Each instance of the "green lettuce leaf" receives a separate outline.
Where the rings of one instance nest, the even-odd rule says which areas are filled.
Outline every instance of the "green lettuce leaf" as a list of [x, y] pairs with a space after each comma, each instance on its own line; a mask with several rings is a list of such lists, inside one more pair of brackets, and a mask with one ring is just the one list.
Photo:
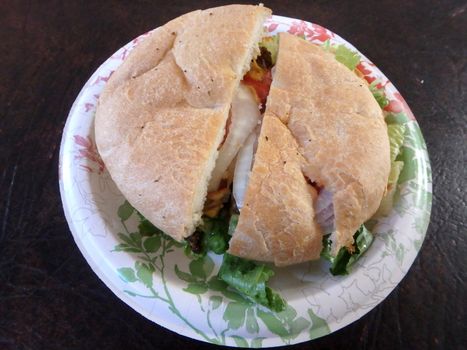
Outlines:
[[395, 162], [396, 158], [399, 154], [404, 140], [404, 138], [406, 127], [404, 124], [391, 124], [387, 126], [389, 139], [390, 143], [390, 155], [391, 163]]
[[[207, 217], [203, 217], [203, 224], [198, 227], [196, 232], [187, 239], [187, 243], [185, 246], [185, 255], [186, 255], [194, 259], [199, 259], [205, 256], [210, 250], [216, 254], [223, 254], [228, 248], [228, 243], [230, 239], [229, 230], [229, 222], [226, 216], [222, 215], [214, 218]], [[196, 234], [198, 237], [194, 237]]]
[[389, 177], [387, 191], [381, 202], [379, 207], [375, 215], [376, 217], [388, 215], [391, 211], [393, 207], [394, 203], [394, 199], [396, 195], [397, 189], [397, 181], [404, 165], [403, 161], [396, 161], [391, 164], [391, 169]]
[[384, 90], [384, 88], [379, 88], [377, 87], [378, 83], [377, 81], [373, 81], [369, 86], [369, 88], [375, 99], [378, 103], [381, 109], [385, 108], [389, 103], [389, 101], [386, 96]]
[[258, 44], [261, 49], [262, 47], [266, 49], [271, 55], [272, 65], [275, 65], [277, 60], [278, 48], [279, 42], [279, 38], [278, 34], [273, 36], [267, 37], [263, 37], [262, 41]]
[[410, 121], [409, 120], [409, 119], [405, 113], [401, 112], [399, 113], [390, 113], [385, 116], [385, 121], [387, 125], [394, 124], [404, 124]]
[[375, 214], [376, 217], [385, 216], [390, 213], [394, 203], [394, 199], [397, 191], [397, 183], [402, 170], [404, 166], [404, 161], [396, 160], [400, 153], [403, 144], [406, 127], [404, 124], [390, 124], [387, 126], [390, 145], [390, 152], [391, 168], [388, 180], [387, 191], [381, 202], [380, 206]]
[[353, 253], [350, 253], [344, 246], [339, 250], [336, 256], [331, 255], [331, 250], [332, 242], [330, 238], [331, 235], [327, 235], [323, 237], [323, 249], [320, 256], [331, 262], [330, 272], [334, 275], [345, 275], [349, 273], [349, 269], [363, 254], [370, 246], [374, 238], [371, 232], [363, 225], [362, 225], [354, 235], [354, 245], [355, 249]]
[[349, 49], [344, 45], [339, 45], [334, 47], [333, 47], [332, 51], [334, 52], [336, 60], [343, 64], [352, 71], [354, 71], [357, 65], [359, 64], [360, 60], [360, 56], [355, 52]]
[[337, 61], [343, 64], [352, 71], [354, 71], [360, 62], [361, 58], [357, 52], [353, 51], [342, 44], [340, 45], [331, 45], [329, 38], [323, 44], [321, 47], [326, 51], [330, 52], [334, 54]]
[[253, 301], [267, 307], [276, 312], [284, 311], [286, 304], [280, 295], [267, 286], [267, 282], [274, 274], [273, 270], [266, 265], [232, 256], [226, 253], [223, 258], [223, 262], [218, 273], [219, 278], [226, 282], [229, 286], [235, 289], [248, 298]]
[[394, 187], [396, 186], [391, 186], [396, 184], [398, 180], [400, 174], [404, 165], [404, 162], [402, 161], [395, 161], [391, 163], [391, 167], [390, 174], [388, 180], [388, 189], [389, 191], [389, 187]]
[[203, 218], [203, 224], [198, 228], [204, 233], [203, 240], [204, 245], [208, 251], [212, 251], [217, 254], [223, 254], [228, 248], [228, 243], [230, 239], [230, 235], [228, 234], [229, 228], [229, 221], [224, 217], [219, 217], [215, 218]]
[[239, 218], [239, 214], [232, 214], [232, 215], [229, 222], [228, 234], [231, 236], [232, 236], [235, 230], [238, 223]]

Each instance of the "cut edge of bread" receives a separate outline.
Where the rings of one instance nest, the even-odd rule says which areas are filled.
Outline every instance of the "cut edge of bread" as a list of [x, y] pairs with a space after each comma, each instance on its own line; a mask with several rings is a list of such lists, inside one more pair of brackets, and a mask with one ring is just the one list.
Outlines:
[[[185, 238], [192, 234], [199, 225], [202, 224], [203, 209], [207, 198], [209, 182], [210, 182], [213, 170], [214, 170], [219, 153], [219, 147], [223, 141], [226, 129], [228, 115], [230, 112], [230, 106], [224, 111], [226, 123], [223, 129], [220, 130], [217, 136], [216, 143], [216, 148], [213, 149], [204, 172], [200, 179], [201, 179], [198, 191], [193, 202], [193, 221], [192, 219], [193, 226], [188, 229], [184, 237]], [[256, 58], [260, 52], [259, 48], [259, 44], [264, 34], [263, 26], [265, 21], [270, 14], [266, 11], [264, 11], [261, 16], [259, 16], [252, 40], [249, 44], [250, 49], [246, 54], [243, 61], [243, 64], [236, 73], [235, 91], [237, 90], [241, 81], [246, 73], [250, 70], [252, 60]], [[259, 6], [264, 7], [261, 3]]]

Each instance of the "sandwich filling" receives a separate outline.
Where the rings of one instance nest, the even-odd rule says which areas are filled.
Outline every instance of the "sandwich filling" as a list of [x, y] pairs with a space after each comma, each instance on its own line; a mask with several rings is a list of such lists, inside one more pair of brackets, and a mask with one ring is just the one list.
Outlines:
[[[330, 260], [332, 274], [346, 274], [349, 266], [359, 258], [372, 242], [373, 236], [363, 225], [356, 231], [350, 244], [340, 244], [336, 252], [340, 219], [336, 187], [316, 175], [334, 155], [329, 155], [315, 167], [307, 167], [307, 157], [316, 156], [320, 151], [321, 144], [306, 149], [305, 139], [328, 128], [324, 120], [306, 121], [304, 115], [309, 111], [308, 98], [324, 78], [301, 80], [306, 62], [292, 50], [282, 50], [296, 56], [280, 71], [280, 59], [275, 73], [279, 47], [279, 36], [265, 37], [257, 45], [249, 45], [260, 39], [262, 22], [267, 15], [267, 10], [260, 19], [253, 14], [234, 17], [251, 19], [255, 34], [217, 50], [222, 41], [205, 40], [203, 45], [189, 45], [203, 37], [202, 32], [215, 32], [218, 40], [232, 32], [224, 28], [224, 21], [214, 21], [226, 15], [219, 9], [212, 12], [200, 12], [179, 20], [184, 25], [173, 25], [175, 29], [162, 30], [146, 44], [160, 52], [153, 63], [143, 49], [138, 56], [132, 55], [125, 69], [117, 71], [110, 82], [109, 103], [102, 99], [99, 115], [115, 117], [135, 135], [123, 149], [129, 161], [122, 161], [113, 143], [106, 143], [114, 132], [112, 119], [99, 117], [98, 138], [103, 145], [99, 150], [102, 156], [112, 152], [114, 156], [105, 165], [116, 170], [112, 176], [129, 188], [124, 196], [148, 218], [142, 219], [152, 232], [160, 232], [149, 220], [177, 241], [186, 240], [185, 253], [201, 258], [209, 251], [225, 255], [216, 281], [234, 289], [247, 298], [278, 312], [285, 309], [285, 301], [266, 285], [274, 273], [271, 267], [248, 259], [272, 262], [279, 266], [317, 259], [320, 255]], [[388, 130], [391, 143], [391, 172], [386, 194], [380, 209], [381, 214], [387, 213], [397, 188], [397, 178], [404, 164], [398, 157], [403, 140], [404, 130], [396, 126]], [[355, 54], [343, 46], [336, 48], [324, 44], [324, 50], [335, 50], [336, 59], [354, 71]], [[136, 180], [127, 178], [127, 164], [153, 165], [150, 175], [157, 174], [156, 179], [133, 170]], [[274, 85], [281, 85], [279, 71], [293, 82], [281, 90]], [[289, 90], [305, 86], [309, 88], [306, 97]], [[336, 104], [332, 115], [345, 116], [344, 108]], [[329, 67], [329, 60], [316, 59], [315, 65]], [[154, 198], [175, 198], [176, 206]], [[352, 103], [355, 90], [349, 90], [352, 98], [341, 98], [347, 105]], [[385, 101], [378, 90], [374, 95], [380, 106]], [[340, 173], [331, 173], [339, 181], [346, 182]], [[361, 194], [352, 188], [349, 199]], [[335, 96], [345, 91], [346, 86], [340, 86]], [[297, 96], [297, 100], [290, 102], [288, 94]], [[114, 137], [116, 145], [121, 145], [121, 137]], [[361, 222], [347, 230], [352, 234]], [[330, 96], [323, 94], [326, 106]], [[234, 64], [230, 61], [240, 51]], [[293, 120], [292, 111], [300, 116]], [[335, 134], [328, 142], [337, 141]], [[172, 161], [175, 153], [179, 161]], [[145, 96], [143, 105], [139, 96]], [[208, 56], [206, 52], [219, 52]], [[134, 154], [141, 155], [135, 161]], [[249, 62], [255, 51], [257, 55]], [[271, 107], [275, 98], [275, 109]], [[134, 118], [127, 118], [129, 112]], [[137, 70], [132, 66], [137, 62]]]
[[229, 195], [232, 194], [237, 208], [241, 209], [248, 183], [248, 179], [253, 163], [262, 118], [266, 105], [267, 98], [272, 80], [272, 71], [277, 55], [277, 49], [278, 37], [264, 37], [259, 46], [259, 55], [251, 62], [251, 66], [240, 83], [232, 102], [228, 122], [226, 126], [224, 139], [219, 149], [219, 153], [208, 187], [208, 192], [204, 209], [204, 215], [211, 218], [216, 217], [222, 208], [229, 200]]
[[[208, 188], [208, 193], [204, 209], [205, 217], [213, 218], [218, 216], [223, 206], [231, 202], [238, 214], [242, 210], [250, 173], [253, 166], [258, 137], [261, 129], [261, 123], [273, 77], [275, 63], [277, 58], [278, 46], [278, 35], [270, 37], [264, 37], [259, 44], [259, 55], [251, 63], [250, 68], [241, 81], [232, 103], [224, 139], [220, 147], [218, 156]], [[312, 196], [315, 200], [316, 220], [324, 233], [330, 233], [334, 231], [334, 221], [333, 198], [332, 193], [307, 179]]]
[[[219, 251], [223, 253], [228, 249], [228, 243], [237, 223], [245, 201], [245, 196], [253, 166], [263, 117], [269, 92], [273, 78], [278, 49], [278, 36], [264, 38], [259, 44], [259, 55], [251, 62], [251, 66], [241, 81], [232, 104], [228, 123], [223, 141], [219, 149], [219, 155], [209, 185], [207, 198], [204, 210], [204, 223], [193, 236], [202, 235], [206, 224], [213, 220], [221, 219], [229, 222], [228, 229], [229, 235], [224, 235], [226, 242]], [[348, 268], [371, 244], [373, 237], [363, 224], [355, 233], [352, 244], [335, 250], [336, 235], [335, 200], [333, 191], [322, 184], [309, 179], [304, 169], [303, 175], [307, 181], [314, 208], [314, 218], [320, 229], [323, 239], [322, 257], [327, 258], [333, 265], [330, 271], [337, 274], [346, 273]], [[376, 215], [385, 215], [392, 204], [397, 182], [403, 163], [395, 158], [400, 150], [404, 129], [389, 126], [388, 130], [391, 146], [391, 171], [386, 194]], [[326, 44], [323, 49], [335, 53], [336, 59], [352, 71], [356, 72], [354, 63], [356, 54], [342, 45], [335, 47]], [[379, 104], [384, 103], [380, 91], [369, 85], [370, 90]], [[191, 245], [194, 251], [200, 251], [204, 249]], [[191, 236], [188, 241], [203, 242], [200, 238], [193, 240]]]

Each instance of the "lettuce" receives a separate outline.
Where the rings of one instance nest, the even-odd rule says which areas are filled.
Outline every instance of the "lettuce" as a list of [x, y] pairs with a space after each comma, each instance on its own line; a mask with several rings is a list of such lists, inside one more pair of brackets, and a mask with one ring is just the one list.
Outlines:
[[195, 253], [194, 258], [202, 258], [209, 250], [217, 254], [223, 254], [228, 248], [228, 243], [230, 239], [230, 235], [228, 235], [229, 223], [226, 218], [221, 216], [215, 218], [203, 217], [203, 223], [193, 235], [198, 235], [197, 241], [193, 242], [190, 241], [190, 237], [186, 240], [190, 243], [186, 246]]
[[404, 124], [391, 124], [387, 126], [389, 139], [390, 143], [390, 155], [391, 163], [395, 162], [396, 158], [399, 154], [404, 140], [404, 138], [406, 127]]
[[380, 84], [376, 81], [373, 81], [369, 86], [369, 88], [375, 99], [378, 103], [381, 109], [385, 108], [389, 103], [389, 101], [386, 96], [384, 92], [384, 88], [378, 88], [377, 84]]
[[335, 257], [331, 253], [332, 242], [330, 238], [331, 235], [327, 235], [323, 237], [323, 249], [321, 253], [321, 257], [331, 262], [330, 272], [334, 275], [345, 275], [349, 273], [349, 269], [362, 255], [370, 246], [374, 239], [372, 234], [363, 224], [354, 235], [354, 252], [350, 253], [344, 246], [340, 250]]
[[266, 285], [267, 281], [274, 275], [274, 271], [268, 266], [233, 256], [225, 253], [222, 264], [217, 276], [230, 286], [238, 291], [249, 299], [270, 309], [275, 312], [279, 312], [285, 309], [286, 303], [278, 293], [274, 292], [271, 288]]
[[399, 113], [390, 113], [385, 116], [385, 121], [387, 125], [394, 124], [404, 124], [410, 121], [409, 120], [409, 119], [405, 113], [401, 112]]
[[232, 215], [229, 222], [228, 232], [229, 236], [232, 236], [235, 230], [238, 223], [239, 218], [239, 214], [232, 214]]
[[203, 218], [203, 223], [194, 234], [198, 235], [196, 246], [196, 253], [192, 251], [194, 247], [190, 242], [185, 246], [186, 254], [195, 259], [202, 258], [208, 251], [212, 251], [217, 254], [224, 254], [222, 264], [218, 273], [218, 278], [227, 283], [231, 288], [236, 290], [243, 296], [272, 310], [278, 312], [284, 310], [286, 304], [280, 295], [267, 286], [267, 282], [274, 274], [273, 270], [267, 266], [256, 262], [232, 256], [226, 252], [231, 235], [235, 229], [238, 222], [239, 215], [235, 213], [231, 215], [230, 219], [221, 213], [221, 216], [214, 218]]
[[391, 163], [391, 169], [388, 182], [387, 191], [381, 202], [379, 207], [375, 215], [376, 216], [385, 216], [389, 214], [394, 204], [394, 199], [396, 194], [397, 186], [397, 181], [404, 165], [403, 161], [396, 161]]
[[334, 47], [334, 52], [336, 60], [343, 64], [349, 69], [353, 72], [358, 64], [359, 64], [360, 60], [360, 56], [355, 52], [349, 49], [344, 45], [339, 45]]
[[[203, 218], [203, 223], [192, 236], [196, 236], [196, 243], [187, 241], [185, 245], [185, 253], [195, 259], [199, 259], [205, 256], [208, 251], [212, 251], [217, 254], [224, 254], [222, 264], [218, 273], [218, 277], [243, 296], [276, 312], [285, 311], [286, 303], [280, 295], [267, 286], [267, 282], [274, 275], [274, 271], [268, 266], [244, 259], [232, 256], [226, 253], [230, 239], [229, 230], [235, 230], [239, 215], [233, 214], [229, 222], [226, 216], [221, 214], [221, 216], [214, 218]], [[137, 212], [140, 218], [140, 223], [138, 228], [142, 236], [151, 236], [155, 234], [160, 234], [166, 239], [173, 240], [165, 234]], [[196, 252], [193, 251], [194, 243], [196, 246]]]
[[344, 65], [353, 72], [360, 62], [361, 58], [357, 52], [353, 51], [342, 44], [340, 45], [331, 45], [329, 38], [323, 44], [321, 47], [326, 51], [330, 52], [334, 54], [336, 60]]
[[260, 49], [263, 48], [267, 50], [271, 55], [272, 66], [273, 65], [275, 65], [277, 60], [278, 50], [279, 41], [279, 37], [278, 35], [274, 35], [274, 36], [267, 37], [263, 37], [262, 41], [259, 44]]
[[398, 179], [404, 165], [404, 162], [402, 161], [395, 161], [391, 163], [391, 168], [388, 180], [388, 187], [397, 183]]
[[387, 126], [390, 145], [390, 154], [391, 168], [388, 180], [387, 191], [380, 204], [375, 216], [385, 216], [389, 214], [393, 206], [394, 200], [397, 190], [397, 185], [398, 179], [404, 166], [404, 161], [396, 160], [401, 151], [401, 148], [403, 144], [406, 126], [403, 124], [390, 124]]

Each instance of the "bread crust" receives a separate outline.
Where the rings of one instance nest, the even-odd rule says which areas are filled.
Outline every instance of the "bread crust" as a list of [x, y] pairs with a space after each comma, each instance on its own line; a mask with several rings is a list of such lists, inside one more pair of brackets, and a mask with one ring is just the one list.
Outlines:
[[260, 6], [231, 5], [186, 14], [155, 30], [139, 44], [111, 77], [100, 97], [95, 120], [96, 143], [100, 154], [116, 185], [131, 204], [156, 226], [179, 241], [191, 234], [200, 222], [202, 209], [207, 190], [207, 184], [217, 156], [217, 149], [222, 140], [232, 97], [245, 68], [254, 53], [252, 49], [259, 40], [264, 19], [270, 14], [270, 10]]
[[352, 250], [353, 236], [358, 228], [374, 214], [379, 206], [387, 184], [390, 169], [389, 142], [387, 130], [382, 111], [365, 82], [323, 49], [300, 38], [287, 33], [281, 33], [277, 63], [267, 105], [267, 112], [276, 115], [288, 128], [298, 143], [299, 151], [306, 161], [302, 169], [304, 174], [310, 179], [333, 193], [333, 199], [336, 231], [333, 235], [333, 252], [335, 253], [344, 246]]
[[263, 120], [253, 167], [250, 177], [244, 203], [238, 224], [229, 245], [229, 253], [238, 256], [254, 260], [274, 262], [278, 266], [290, 265], [319, 258], [322, 247], [322, 234], [314, 218], [312, 187], [308, 184], [302, 172], [302, 168], [305, 164], [305, 160], [298, 151], [298, 146], [293, 136], [284, 124], [274, 115], [266, 111]]

